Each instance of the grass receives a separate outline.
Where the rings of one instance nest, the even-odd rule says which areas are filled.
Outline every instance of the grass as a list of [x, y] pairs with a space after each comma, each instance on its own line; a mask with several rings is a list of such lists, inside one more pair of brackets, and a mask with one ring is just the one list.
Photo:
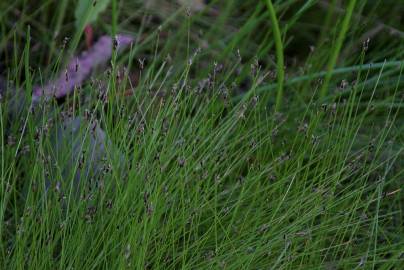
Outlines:
[[275, 42], [276, 49], [277, 65], [277, 88], [277, 94], [275, 107], [275, 111], [279, 111], [280, 107], [282, 103], [283, 95], [284, 73], [284, 64], [283, 47], [281, 35], [279, 28], [278, 22], [274, 8], [271, 0], [267, 0], [266, 3], [268, 8], [268, 12], [270, 16], [272, 25], [273, 25], [273, 30]]
[[[45, 83], [64, 71], [64, 65], [73, 53], [85, 49], [81, 31], [74, 27], [74, 1], [29, 1], [17, 0], [0, 2], [0, 74], [7, 85], [8, 92], [0, 102], [0, 269], [11, 269], [305, 269], [399, 269], [404, 265], [403, 196], [404, 159], [403, 68], [402, 6], [395, 1], [321, 1], [211, 1], [201, 13], [163, 1], [156, 7], [146, 7], [143, 1], [111, 1], [110, 6], [93, 25], [96, 35], [118, 33], [130, 34], [137, 38], [132, 47], [121, 54], [116, 51], [107, 67], [102, 67], [79, 89], [63, 100], [51, 100], [34, 108], [29, 106], [33, 87]], [[367, 42], [362, 41], [379, 25], [385, 26]], [[64, 37], [73, 37], [64, 47]]]
[[352, 14], [356, 4], [356, 0], [351, 0], [347, 8], [346, 14], [342, 23], [340, 32], [336, 41], [336, 44], [333, 50], [332, 49], [332, 54], [328, 63], [327, 68], [327, 74], [325, 78], [325, 81], [322, 88], [320, 93], [320, 97], [324, 98], [324, 97], [327, 93], [328, 88], [329, 84], [332, 74], [332, 72], [335, 67], [342, 45], [343, 42], [349, 27]]

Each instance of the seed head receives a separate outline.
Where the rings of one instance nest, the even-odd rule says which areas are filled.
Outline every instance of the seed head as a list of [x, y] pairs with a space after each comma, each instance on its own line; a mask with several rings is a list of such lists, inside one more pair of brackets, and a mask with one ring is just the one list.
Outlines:
[[146, 58], [141, 58], [143, 59], [138, 59], [139, 65], [140, 65], [140, 69], [143, 70], [144, 69], [145, 59]]
[[347, 80], [345, 79], [343, 79], [340, 84], [340, 88], [341, 90], [345, 90], [346, 88], [349, 84]]
[[126, 246], [124, 254], [125, 260], [129, 260], [129, 259], [131, 255], [131, 246], [130, 244], [126, 244], [128, 245]]
[[370, 41], [370, 38], [367, 38], [365, 42], [363, 44], [363, 51], [366, 52], [368, 50]]
[[16, 140], [14, 136], [10, 135], [7, 137], [7, 145], [10, 146], [14, 146], [16, 142]]
[[187, 163], [186, 162], [185, 158], [182, 157], [178, 159], [178, 163], [180, 167], [185, 167], [183, 166]]

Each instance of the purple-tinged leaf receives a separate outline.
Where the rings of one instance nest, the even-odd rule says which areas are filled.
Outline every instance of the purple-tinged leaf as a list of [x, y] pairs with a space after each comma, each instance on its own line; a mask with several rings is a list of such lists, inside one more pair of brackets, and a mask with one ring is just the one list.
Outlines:
[[[54, 81], [52, 81], [43, 87], [39, 86], [34, 87], [33, 95], [32, 97], [34, 102], [39, 100], [43, 96], [61, 98], [73, 92], [76, 87], [80, 87], [83, 83], [90, 75], [94, 68], [108, 62], [112, 55], [112, 51], [114, 40], [109, 36], [102, 36], [93, 46], [90, 50], [82, 52], [81, 55], [72, 59], [67, 66], [66, 70]], [[129, 46], [133, 41], [133, 37], [126, 35], [117, 35], [116, 39], [117, 43], [117, 50], [120, 51]]]

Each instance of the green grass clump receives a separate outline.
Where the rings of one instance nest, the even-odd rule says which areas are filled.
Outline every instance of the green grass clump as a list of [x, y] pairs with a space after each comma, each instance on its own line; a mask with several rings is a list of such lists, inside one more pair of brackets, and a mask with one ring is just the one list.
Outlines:
[[[404, 264], [403, 197], [404, 158], [403, 77], [403, 40], [400, 36], [400, 6], [394, 12], [382, 7], [389, 1], [348, 1], [347, 6], [338, 6], [338, 1], [234, 1], [211, 1], [204, 12], [193, 13], [184, 7], [167, 5], [159, 10], [145, 7], [141, 1], [111, 1], [111, 7], [92, 25], [98, 34], [123, 32], [138, 37], [131, 49], [120, 55], [114, 55], [105, 72], [95, 72], [90, 80], [63, 101], [50, 100], [33, 108], [28, 105], [33, 86], [44, 84], [64, 70], [64, 63], [76, 52], [84, 48], [74, 23], [74, 12], [67, 12], [67, 7], [76, 1], [16, 1], [0, 5], [0, 62], [8, 91], [15, 91], [17, 97], [3, 96], [0, 104], [0, 269], [270, 269], [400, 269]], [[90, 154], [98, 130], [102, 130], [106, 140], [94, 144], [105, 151], [95, 159]], [[391, 32], [381, 32], [370, 41], [362, 40], [375, 26], [387, 27]], [[68, 127], [69, 119], [80, 119], [80, 126], [72, 133]], [[73, 37], [69, 44], [62, 45], [65, 36]], [[15, 107], [23, 97], [25, 101], [21, 107]]]

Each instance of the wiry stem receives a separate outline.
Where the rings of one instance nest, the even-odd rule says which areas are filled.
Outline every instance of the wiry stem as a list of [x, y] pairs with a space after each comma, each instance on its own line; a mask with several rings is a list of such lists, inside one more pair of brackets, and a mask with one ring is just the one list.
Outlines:
[[283, 95], [284, 72], [284, 65], [283, 46], [281, 34], [279, 27], [278, 21], [276, 15], [276, 13], [271, 0], [266, 0], [266, 4], [273, 28], [273, 32], [275, 41], [276, 52], [277, 62], [277, 81], [278, 85], [277, 90], [277, 94], [275, 107], [275, 111], [279, 111], [281, 107]]
[[327, 73], [322, 87], [320, 93], [320, 98], [324, 98], [327, 95], [329, 83], [332, 76], [332, 72], [336, 64], [340, 50], [341, 50], [342, 44], [344, 40], [350, 24], [350, 22], [354, 8], [356, 4], [356, 0], [351, 0], [347, 9], [346, 14], [342, 23], [341, 31], [340, 32], [336, 41], [336, 44], [333, 51], [330, 59], [327, 66]]

